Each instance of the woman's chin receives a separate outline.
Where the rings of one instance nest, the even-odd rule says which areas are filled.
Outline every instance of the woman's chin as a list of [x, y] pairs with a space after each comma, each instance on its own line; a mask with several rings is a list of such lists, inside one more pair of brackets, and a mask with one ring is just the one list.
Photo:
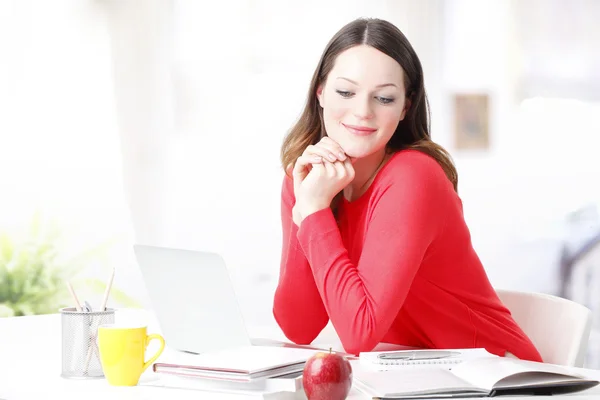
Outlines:
[[352, 161], [366, 157], [371, 153], [365, 149], [354, 149], [350, 148], [348, 149], [344, 149], [346, 155], [352, 159]]
[[349, 157], [352, 164], [359, 160], [372, 157], [377, 157], [378, 160], [382, 157], [379, 155], [376, 156], [377, 151], [372, 151], [370, 148], [371, 151], [367, 151], [367, 149], [363, 149], [354, 151], [351, 149], [347, 151], [345, 151], [345, 154]]
[[[345, 154], [352, 159], [358, 159], [366, 157], [376, 152], [376, 148], [374, 148], [373, 144], [365, 141], [350, 140], [345, 137], [336, 142], [341, 146]], [[336, 139], [332, 137], [335, 142]]]

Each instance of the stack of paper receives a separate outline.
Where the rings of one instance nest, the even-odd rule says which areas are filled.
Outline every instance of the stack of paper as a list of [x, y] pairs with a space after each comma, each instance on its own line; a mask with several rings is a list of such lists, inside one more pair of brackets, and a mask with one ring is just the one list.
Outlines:
[[256, 380], [277, 377], [302, 371], [307, 360], [314, 354], [324, 350], [281, 347], [259, 346], [245, 346], [197, 355], [182, 353], [171, 353], [162, 358], [166, 361], [154, 364], [153, 368], [155, 372], [208, 379], [244, 382], [250, 382]]
[[[142, 385], [169, 389], [211, 392], [211, 398], [220, 398], [215, 394], [222, 393], [239, 395], [242, 399], [255, 398], [260, 399], [287, 400], [306, 399], [302, 387], [302, 373], [296, 373], [295, 376], [285, 376], [248, 382], [233, 382], [222, 380], [218, 380], [198, 378], [167, 374], [160, 374], [159, 378], [142, 383]], [[236, 397], [227, 397], [228, 400]]]

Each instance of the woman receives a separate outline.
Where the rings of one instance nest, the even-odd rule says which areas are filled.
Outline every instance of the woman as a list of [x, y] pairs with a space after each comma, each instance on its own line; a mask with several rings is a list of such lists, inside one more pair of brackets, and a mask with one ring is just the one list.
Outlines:
[[457, 173], [447, 152], [430, 139], [427, 103], [420, 61], [404, 35], [391, 23], [378, 19], [358, 19], [343, 27], [328, 43], [314, 74], [303, 114], [284, 141], [281, 160], [287, 172], [282, 189], [283, 245], [279, 283], [275, 294], [273, 311], [276, 320], [287, 337], [297, 344], [310, 344], [331, 319], [346, 351], [353, 354], [371, 350], [381, 342], [428, 348], [465, 348], [482, 347], [499, 356], [513, 355], [522, 359], [542, 361], [539, 353], [498, 298], [472, 245], [457, 192]]

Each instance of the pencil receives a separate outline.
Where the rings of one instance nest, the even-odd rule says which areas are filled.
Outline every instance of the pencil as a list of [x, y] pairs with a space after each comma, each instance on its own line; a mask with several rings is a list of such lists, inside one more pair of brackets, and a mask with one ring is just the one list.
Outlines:
[[75, 303], [75, 307], [78, 312], [81, 312], [82, 310], [80, 303], [76, 294], [70, 282], [67, 282], [67, 286], [70, 293]]
[[100, 311], [105, 311], [108, 299], [112, 285], [115, 273], [115, 268], [113, 268], [113, 269], [106, 287], [104, 295], [103, 302], [101, 306]]

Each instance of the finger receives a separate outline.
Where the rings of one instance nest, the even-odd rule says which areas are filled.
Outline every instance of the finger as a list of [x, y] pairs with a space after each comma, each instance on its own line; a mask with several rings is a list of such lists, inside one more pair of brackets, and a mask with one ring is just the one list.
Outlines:
[[333, 165], [336, 171], [336, 177], [341, 179], [346, 177], [347, 175], [347, 171], [345, 167], [344, 162], [338, 161], [339, 162], [335, 162]]
[[326, 174], [326, 169], [325, 164], [327, 164], [329, 163], [325, 161], [319, 164], [314, 164], [313, 166], [313, 170], [316, 174], [321, 175], [321, 176]]
[[293, 168], [292, 175], [295, 182], [299, 182], [303, 180], [309, 171], [309, 166], [312, 166], [312, 161], [316, 161], [316, 157], [306, 156], [300, 156], [296, 161]]
[[328, 136], [324, 136], [318, 144], [319, 145], [325, 146], [331, 153], [335, 154], [337, 158], [341, 161], [344, 161], [347, 157], [344, 151], [340, 145]]
[[295, 185], [303, 180], [306, 176], [307, 172], [305, 166], [301, 164], [298, 162], [295, 163], [292, 173], [293, 181]]
[[324, 162], [323, 164], [325, 168], [326, 174], [327, 176], [331, 178], [335, 177], [337, 173], [336, 168], [333, 163], [328, 162]]
[[296, 164], [300, 163], [302, 165], [307, 166], [311, 164], [315, 164], [322, 163], [324, 159], [320, 156], [311, 154], [304, 154], [298, 158]]
[[329, 143], [327, 143], [319, 142], [315, 147], [323, 149], [333, 156], [333, 159], [332, 157], [328, 157], [328, 158], [331, 162], [340, 161], [344, 161], [347, 157], [345, 153], [341, 150], [340, 150], [339, 146]]
[[304, 177], [310, 170], [313, 165], [318, 164], [323, 162], [322, 158], [317, 156], [300, 156], [296, 161], [292, 172], [294, 176], [300, 177]]
[[335, 158], [329, 158], [332, 162], [339, 161], [344, 161], [347, 157], [344, 152], [340, 150], [339, 146], [329, 143], [323, 143], [319, 142], [316, 146], [317, 147], [325, 148], [328, 153], [330, 154]]
[[322, 145], [309, 145], [303, 154], [322, 157], [325, 160], [332, 162], [334, 162], [338, 160], [337, 156], [333, 153], [326, 147]]

